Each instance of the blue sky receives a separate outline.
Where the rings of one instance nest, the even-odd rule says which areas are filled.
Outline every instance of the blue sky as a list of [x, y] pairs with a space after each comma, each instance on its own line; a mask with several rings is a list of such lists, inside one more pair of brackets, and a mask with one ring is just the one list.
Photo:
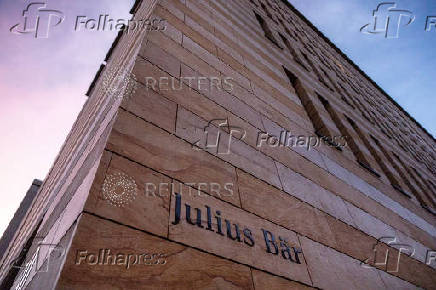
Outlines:
[[397, 9], [410, 10], [415, 16], [415, 21], [407, 26], [401, 26], [398, 39], [387, 39], [380, 35], [363, 34], [359, 31], [362, 26], [372, 21], [372, 11], [383, 1], [365, 0], [290, 0], [291, 3], [369, 76], [427, 130], [431, 135], [436, 136], [436, 32], [435, 26], [431, 31], [425, 32], [426, 16], [436, 16], [436, 0], [396, 1], [388, 1], [397, 3]]
[[[44, 179], [53, 163], [85, 100], [85, 93], [116, 35], [116, 31], [96, 32], [77, 32], [73, 30], [76, 16], [81, 15], [96, 18], [101, 14], [108, 14], [115, 18], [129, 18], [128, 12], [134, 0], [46, 0], [47, 8], [63, 11], [65, 18], [64, 23], [50, 31], [49, 39], [36, 39], [28, 35], [18, 35], [10, 33], [9, 28], [22, 20], [22, 11], [32, 0], [0, 0], [0, 128], [2, 135], [0, 146], [0, 181], [2, 185], [0, 192], [0, 234], [5, 229], [34, 178]], [[436, 15], [436, 0], [397, 1], [398, 7], [413, 11], [416, 16], [415, 22], [401, 30], [399, 39], [385, 39], [378, 35], [366, 35], [359, 32], [360, 27], [372, 20], [371, 14], [379, 2], [370, 0], [290, 0], [293, 4], [329, 38], [431, 133], [436, 136], [435, 108], [436, 104], [435, 91], [435, 49], [436, 31], [424, 32], [425, 16]]]

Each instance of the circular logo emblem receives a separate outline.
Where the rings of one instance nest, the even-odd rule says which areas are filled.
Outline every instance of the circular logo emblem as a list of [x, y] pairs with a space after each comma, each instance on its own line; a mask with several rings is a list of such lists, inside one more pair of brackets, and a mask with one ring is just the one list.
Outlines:
[[136, 77], [133, 73], [120, 73], [113, 70], [108, 70], [105, 74], [102, 81], [102, 86], [105, 94], [109, 95], [116, 99], [126, 99], [130, 98], [130, 96], [134, 94], [137, 86]]
[[122, 207], [132, 202], [136, 198], [137, 192], [137, 186], [135, 180], [131, 177], [124, 173], [115, 173], [106, 176], [103, 184], [102, 189], [103, 198], [113, 205], [118, 207]]

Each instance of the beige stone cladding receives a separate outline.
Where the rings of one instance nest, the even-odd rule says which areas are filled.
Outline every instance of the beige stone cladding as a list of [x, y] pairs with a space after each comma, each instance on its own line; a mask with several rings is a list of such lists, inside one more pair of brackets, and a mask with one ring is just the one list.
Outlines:
[[[276, 0], [146, 0], [137, 2], [135, 16], [165, 19], [165, 29], [121, 38], [108, 65], [128, 72], [136, 87], [131, 94], [113, 100], [105, 98], [99, 81], [78, 121], [83, 128], [94, 127], [81, 135], [74, 128], [65, 145], [79, 162], [71, 175], [62, 167], [76, 159], [67, 155], [56, 162], [43, 187], [40, 205], [47, 204], [47, 211], [39, 233], [66, 248], [65, 255], [48, 276], [32, 274], [28, 286], [53, 285], [58, 289], [373, 289], [436, 289], [436, 263], [428, 257], [436, 248], [435, 193], [435, 140], [385, 93], [287, 2]], [[410, 136], [420, 142], [418, 146], [400, 140], [399, 134]], [[83, 148], [75, 138], [90, 135]], [[287, 143], [291, 136], [300, 136], [300, 143]], [[55, 186], [65, 173], [64, 185]]]

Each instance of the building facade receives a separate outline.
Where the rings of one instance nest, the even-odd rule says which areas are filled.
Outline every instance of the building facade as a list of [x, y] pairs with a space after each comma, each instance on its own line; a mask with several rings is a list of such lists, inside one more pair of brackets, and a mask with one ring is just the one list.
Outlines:
[[393, 289], [436, 288], [436, 141], [424, 129], [295, 9], [284, 0], [141, 0], [132, 7], [133, 21], [117, 37], [88, 92], [89, 97], [47, 177], [2, 257], [0, 279], [13, 279], [13, 289]]

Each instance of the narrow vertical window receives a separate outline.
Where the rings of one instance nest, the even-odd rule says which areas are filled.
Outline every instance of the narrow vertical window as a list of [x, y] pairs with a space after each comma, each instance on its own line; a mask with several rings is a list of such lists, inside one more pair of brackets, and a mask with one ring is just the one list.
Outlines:
[[339, 89], [340, 96], [341, 94], [341, 99], [349, 106], [354, 110], [355, 108], [353, 104], [351, 102], [347, 96], [348, 95], [348, 91], [343, 85], [339, 83], [339, 85], [341, 89], [340, 91]]
[[428, 180], [427, 181], [428, 183], [432, 189], [433, 197], [433, 199], [436, 198], [436, 186], [432, 181]]
[[272, 15], [265, 5], [263, 4], [265, 3], [261, 3], [261, 6], [264, 11], [271, 20], [275, 21]]
[[306, 66], [301, 60], [297, 53], [290, 43], [288, 39], [279, 32], [279, 36], [281, 37], [283, 42], [290, 52], [295, 62], [307, 71], [309, 71], [309, 70]]
[[317, 109], [310, 98], [298, 79], [295, 75], [284, 67], [284, 70], [289, 80], [301, 102], [312, 123], [314, 128], [317, 135], [325, 136], [325, 133], [327, 133], [327, 130], [325, 126]]
[[298, 40], [296, 35], [295, 34], [295, 33], [288, 29], [288, 28], [285, 24], [283, 20], [279, 18], [279, 20], [286, 32], [295, 42], [299, 42], [299, 40]]
[[[410, 178], [411, 179], [406, 179], [405, 181], [415, 196], [423, 207], [429, 207], [431, 203], [426, 194], [425, 193], [425, 189], [422, 184], [419, 183], [419, 182], [408, 167], [405, 164], [398, 155], [393, 152], [392, 153], [396, 160], [404, 169], [407, 173]], [[413, 181], [413, 185], [411, 181]]]
[[[335, 92], [335, 90], [331, 87], [334, 86], [333, 83], [333, 81], [327, 72], [321, 67], [320, 68], [321, 72], [323, 73], [323, 77], [329, 81], [329, 83], [328, 83], [324, 80], [323, 82], [330, 91]], [[331, 83], [332, 85], [330, 85]]]
[[432, 202], [433, 206], [436, 206], [436, 203], [435, 192], [430, 183], [414, 168], [412, 168], [412, 170], [415, 175], [420, 181], [421, 185], [425, 185], [425, 186], [427, 190], [423, 189], [424, 194], [426, 195], [428, 199]]
[[411, 195], [404, 190], [400, 178], [404, 179], [404, 178], [398, 167], [396, 166], [391, 157], [388, 153], [376, 138], [372, 136], [370, 136], [371, 139], [375, 145], [378, 149], [383, 155], [389, 163], [384, 163], [381, 157], [377, 154], [379, 160], [376, 160], [379, 162], [380, 166], [391, 183], [392, 186], [397, 190], [406, 196], [410, 198], [411, 198]]
[[312, 70], [315, 74], [318, 79], [324, 86], [330, 90], [333, 90], [327, 82], [322, 75], [320, 71], [315, 65], [312, 60], [308, 57], [306, 53], [302, 52], [301, 53], [307, 63], [311, 66]]
[[[388, 179], [391, 184], [396, 188], [401, 189], [401, 187], [396, 179], [392, 173], [383, 161], [381, 157], [377, 152], [375, 148], [371, 143], [371, 140], [367, 138], [357, 125], [350, 119], [348, 119], [354, 130], [362, 141], [371, 154], [372, 156]], [[374, 141], [374, 140], [371, 135], [372, 141]]]
[[[335, 125], [343, 136], [350, 136], [347, 131], [339, 117], [334, 109], [333, 109], [328, 101], [319, 95], [318, 94], [318, 99], [319, 99], [324, 108], [327, 112], [334, 123]], [[336, 147], [337, 149], [342, 150], [340, 147]], [[353, 140], [350, 141], [353, 142]]]
[[264, 19], [258, 14], [255, 12], [254, 11], [256, 18], [257, 19], [264, 32], [265, 36], [266, 37], [278, 47], [280, 48], [280, 47], [271, 30], [268, 26]]
[[[371, 164], [367, 157], [366, 157], [364, 152], [362, 152], [363, 146], [358, 146], [358, 150], [360, 147], [360, 150], [356, 152], [357, 154], [357, 159], [359, 163], [359, 164], [378, 177], [380, 177], [380, 175], [375, 171], [371, 165]], [[348, 117], [346, 117], [347, 120], [350, 125], [359, 138], [361, 140], [368, 150], [368, 151], [372, 149], [371, 145], [370, 144], [366, 138], [363, 133], [354, 121]]]
[[[400, 176], [401, 180], [397, 180], [400, 186], [403, 182], [415, 196], [416, 194], [416, 190], [414, 186], [410, 183], [408, 178], [405, 173], [397, 164], [388, 152], [384, 147], [378, 140], [373, 137], [372, 137], [374, 142], [378, 147], [390, 163], [393, 168], [397, 173]], [[403, 190], [403, 187], [401, 186], [398, 187], [398, 189], [395, 185], [394, 188], [395, 188], [410, 198], [411, 197], [409, 193]]]
[[286, 74], [289, 80], [301, 102], [307, 114], [313, 125], [315, 132], [315, 134], [319, 136], [339, 150], [342, 151], [342, 150], [339, 144], [337, 144], [335, 138], [332, 136], [339, 135], [334, 133], [334, 129], [329, 127], [327, 123], [331, 121], [326, 119], [318, 107], [314, 102], [308, 94], [304, 88], [301, 83], [295, 75], [284, 67], [283, 67]]
[[256, 0], [248, 0], [257, 7], [258, 7], [258, 4], [254, 1]]

